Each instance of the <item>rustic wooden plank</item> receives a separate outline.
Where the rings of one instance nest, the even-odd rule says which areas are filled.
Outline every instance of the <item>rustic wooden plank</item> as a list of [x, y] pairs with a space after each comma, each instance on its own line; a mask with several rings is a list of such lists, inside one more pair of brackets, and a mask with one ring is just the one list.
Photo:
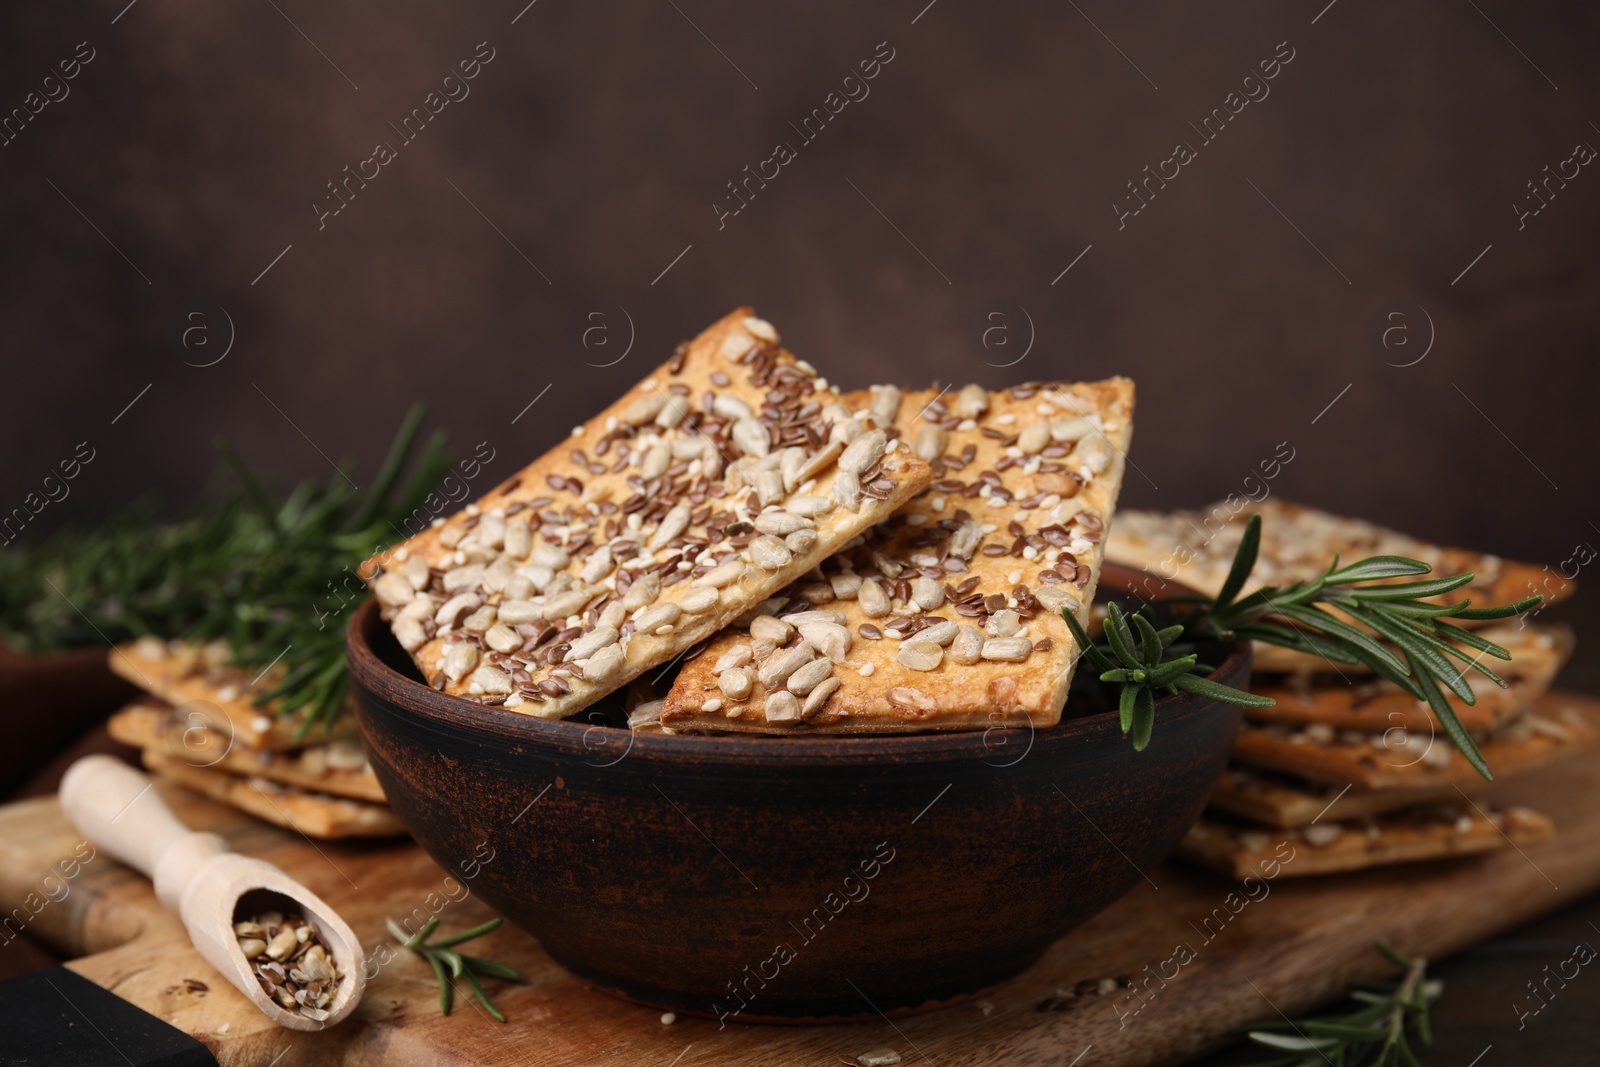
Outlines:
[[[597, 1065], [824, 1064], [887, 1044], [912, 1062], [1011, 1065], [1113, 1065], [1175, 1062], [1209, 1048], [1236, 1024], [1304, 1011], [1338, 993], [1351, 978], [1382, 972], [1370, 943], [1385, 936], [1408, 952], [1440, 957], [1600, 888], [1600, 751], [1491, 790], [1494, 804], [1526, 803], [1556, 817], [1558, 836], [1542, 846], [1329, 878], [1241, 884], [1178, 864], [1162, 868], [1111, 909], [1054, 946], [1038, 966], [976, 1001], [917, 1016], [825, 1027], [718, 1026], [714, 1021], [684, 1018], [665, 1026], [657, 1013], [593, 991], [555, 966], [529, 935], [506, 927], [485, 939], [480, 953], [510, 963], [529, 977], [526, 986], [489, 983], [510, 1024], [493, 1024], [465, 994], [450, 1018], [439, 1016], [432, 972], [404, 953], [378, 968], [363, 1004], [351, 1022], [324, 1034], [292, 1034], [274, 1027], [208, 969], [145, 883], [102, 856], [83, 862], [68, 880], [59, 864], [83, 853], [51, 797], [0, 807], [0, 900], [21, 904], [5, 927], [9, 938], [20, 924], [77, 958], [71, 968], [207, 1042], [224, 1066], [268, 1063], [288, 1047], [327, 1063], [469, 1064]], [[219, 831], [239, 849], [279, 863], [336, 906], [371, 951], [383, 943], [382, 919], [439, 906], [446, 929], [458, 929], [490, 917], [490, 910], [410, 844], [313, 844], [172, 787], [161, 789], [189, 826]], [[1138, 989], [1071, 999], [1062, 1011], [1040, 1011], [1038, 1005], [1084, 979], [1132, 977]], [[199, 978], [211, 986], [204, 995], [185, 991], [183, 978]]]

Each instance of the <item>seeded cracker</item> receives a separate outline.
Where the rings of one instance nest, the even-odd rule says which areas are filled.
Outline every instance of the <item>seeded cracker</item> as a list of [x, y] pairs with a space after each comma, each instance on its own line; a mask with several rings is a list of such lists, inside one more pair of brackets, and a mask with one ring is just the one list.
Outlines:
[[[1440, 730], [1430, 735], [1397, 728], [1378, 734], [1336, 730], [1328, 725], [1245, 724], [1235, 741], [1234, 762], [1340, 787], [1352, 783], [1358, 788], [1373, 789], [1464, 785], [1482, 780]], [[1546, 694], [1531, 711], [1500, 729], [1474, 737], [1487, 764], [1498, 776], [1505, 777], [1554, 762], [1589, 748], [1597, 741], [1596, 716], [1600, 702], [1568, 694]]]
[[[1438, 727], [1430, 708], [1392, 683], [1367, 673], [1344, 678], [1331, 674], [1252, 679], [1250, 691], [1277, 700], [1275, 707], [1245, 709], [1246, 717], [1259, 722], [1322, 723], [1341, 729], [1382, 732], [1397, 727], [1423, 734]], [[1470, 706], [1447, 692], [1446, 697], [1464, 728], [1471, 732], [1491, 731], [1509, 722], [1544, 694], [1570, 655], [1574, 644], [1571, 630], [1564, 626], [1508, 624], [1481, 631], [1482, 636], [1505, 647], [1513, 655], [1510, 663], [1487, 657], [1484, 662], [1508, 683], [1503, 689], [1476, 672], [1466, 675], [1477, 701]]]
[[1225, 771], [1209, 801], [1210, 809], [1271, 827], [1293, 828], [1319, 821], [1344, 821], [1389, 813], [1420, 805], [1458, 801], [1463, 793], [1472, 794], [1492, 784], [1479, 777], [1477, 781], [1413, 788], [1360, 789], [1307, 782], [1290, 776], [1234, 765]]
[[210, 768], [195, 767], [161, 752], [147, 749], [141, 757], [149, 771], [172, 779], [184, 787], [273, 824], [298, 831], [312, 838], [331, 839], [403, 835], [407, 829], [387, 806], [303, 790], [255, 776], [245, 777]]
[[231, 654], [225, 642], [217, 641], [202, 646], [179, 640], [168, 641], [147, 637], [114, 648], [107, 661], [113, 672], [180, 710], [186, 720], [195, 715], [240, 745], [256, 749], [287, 751], [305, 744], [331, 740], [353, 740], [359, 737], [354, 715], [347, 706], [327, 730], [317, 725], [302, 742], [295, 737], [310, 708], [287, 715], [278, 713], [272, 705], [256, 706], [254, 696], [271, 688], [284, 673], [280, 665], [257, 680], [250, 672], [227, 664]]
[[973, 729], [999, 724], [1049, 726], [1059, 721], [1077, 651], [1060, 609], [1085, 617], [1099, 577], [1102, 534], [1111, 520], [1132, 428], [1133, 384], [1121, 378], [1090, 383], [1029, 385], [993, 393], [977, 388], [906, 393], [888, 386], [851, 397], [859, 418], [892, 425], [935, 470], [935, 482], [905, 507], [787, 591], [785, 601], [721, 636], [681, 669], [659, 719], [666, 729], [799, 734]]
[[[1568, 598], [1576, 586], [1550, 569], [1464, 549], [1439, 546], [1372, 523], [1273, 498], [1256, 503], [1235, 496], [1206, 509], [1173, 512], [1125, 511], [1120, 515], [1107, 544], [1107, 557], [1214, 595], [1226, 578], [1249, 515], [1259, 511], [1263, 518], [1261, 551], [1246, 590], [1262, 585], [1280, 585], [1319, 577], [1336, 554], [1346, 564], [1371, 555], [1392, 554], [1417, 559], [1432, 566], [1434, 578], [1470, 571], [1477, 576], [1473, 583], [1430, 600], [1445, 604], [1470, 598], [1475, 608], [1498, 606], [1538, 593], [1550, 604]], [[1329, 670], [1329, 664], [1320, 658], [1274, 645], [1255, 644], [1255, 672]], [[1348, 675], [1367, 672], [1363, 666], [1339, 664], [1338, 669]], [[1462, 621], [1469, 629], [1484, 624]]]
[[1349, 871], [1534, 844], [1550, 839], [1554, 826], [1547, 816], [1523, 807], [1511, 807], [1503, 812], [1466, 803], [1428, 807], [1351, 822], [1320, 821], [1315, 825], [1289, 830], [1248, 829], [1215, 819], [1202, 819], [1193, 826], [1177, 850], [1180, 856], [1235, 878], [1258, 876], [1271, 860], [1280, 876], [1293, 877]]
[[[453, 517], [368, 562], [372, 585], [400, 644], [410, 651], [429, 683], [449, 693], [549, 719], [570, 715], [715, 633], [902, 504], [931, 479], [931, 470], [907, 449], [853, 420], [813, 369], [781, 348], [772, 326], [740, 308], [679, 349], [666, 364], [532, 465]], [[752, 523], [764, 507], [782, 511], [784, 523]]]
[[299, 788], [382, 804], [387, 800], [359, 740], [349, 739], [313, 743], [287, 753], [250, 748], [211, 726], [204, 715], [190, 715], [154, 701], [139, 701], [122, 708], [107, 721], [110, 735], [118, 742], [144, 750], [151, 750], [191, 764], [239, 775], [252, 775]]

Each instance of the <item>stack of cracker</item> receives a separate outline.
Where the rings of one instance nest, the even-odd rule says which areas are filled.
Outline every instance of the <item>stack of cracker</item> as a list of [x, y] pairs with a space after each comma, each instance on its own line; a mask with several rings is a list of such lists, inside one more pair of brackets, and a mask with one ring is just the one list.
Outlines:
[[[1474, 796], [1489, 785], [1453, 747], [1427, 705], [1361, 668], [1271, 646], [1258, 646], [1252, 691], [1276, 700], [1274, 708], [1247, 709], [1231, 765], [1218, 785], [1207, 812], [1180, 847], [1180, 855], [1238, 878], [1252, 872], [1287, 839], [1297, 847], [1284, 875], [1313, 875], [1510, 847], [1547, 839], [1554, 830], [1549, 817], [1521, 807], [1498, 810]], [[1447, 603], [1469, 598], [1475, 607], [1498, 606], [1540, 592], [1550, 602], [1571, 595], [1572, 585], [1538, 567], [1424, 542], [1384, 528], [1293, 504], [1270, 501], [1242, 508], [1225, 503], [1204, 511], [1171, 513], [1124, 512], [1108, 544], [1109, 557], [1213, 595], [1222, 587], [1249, 513], [1263, 513], [1262, 545], [1252, 585], [1276, 585], [1317, 578], [1336, 554], [1346, 563], [1371, 555], [1398, 554], [1428, 562], [1437, 576], [1472, 571], [1475, 582], [1436, 600]], [[1551, 690], [1551, 683], [1573, 650], [1568, 629], [1523, 618], [1478, 624], [1482, 636], [1510, 650], [1512, 662], [1491, 659], [1486, 664], [1508, 682], [1504, 690], [1476, 673], [1467, 675], [1478, 701], [1470, 706], [1451, 696], [1452, 707], [1500, 782], [1589, 748], [1600, 735], [1600, 701]]]
[[405, 829], [386, 804], [385, 797], [358, 738], [353, 714], [346, 708], [328, 731], [318, 726], [299, 739], [304, 714], [279, 714], [270, 706], [256, 706], [252, 695], [272, 685], [273, 674], [259, 680], [228, 664], [229, 652], [224, 642], [201, 645], [147, 638], [114, 649], [109, 660], [113, 670], [149, 694], [113, 715], [108, 725], [113, 739], [141, 750], [142, 761], [151, 772], [264, 820], [321, 839], [405, 834]]

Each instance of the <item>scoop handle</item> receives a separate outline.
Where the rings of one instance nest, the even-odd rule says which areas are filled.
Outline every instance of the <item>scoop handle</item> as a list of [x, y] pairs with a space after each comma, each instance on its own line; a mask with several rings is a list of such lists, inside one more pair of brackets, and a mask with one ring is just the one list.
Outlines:
[[156, 790], [152, 778], [108, 755], [90, 755], [77, 760], [64, 774], [59, 791], [60, 805], [70, 820], [95, 847], [153, 879], [158, 860], [178, 841], [192, 832], [179, 821]]

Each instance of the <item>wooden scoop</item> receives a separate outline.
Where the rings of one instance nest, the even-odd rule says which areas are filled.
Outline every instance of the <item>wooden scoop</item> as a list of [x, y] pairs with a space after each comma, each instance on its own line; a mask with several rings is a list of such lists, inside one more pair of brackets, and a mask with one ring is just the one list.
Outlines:
[[[60, 787], [60, 804], [70, 820], [96, 847], [149, 877], [162, 904], [179, 914], [197, 951], [274, 1022], [290, 1030], [317, 1031], [341, 1022], [359, 1004], [365, 985], [364, 955], [356, 935], [328, 904], [276, 867], [264, 861], [231, 853], [223, 838], [210, 832], [193, 832], [180, 823], [155, 790], [149, 777], [110, 756], [94, 755], [80, 759], [67, 770]], [[268, 910], [298, 913], [321, 934], [343, 977], [326, 1008], [330, 1016], [322, 1022], [284, 1008], [266, 995], [238, 944], [233, 924]], [[245, 911], [240, 910], [241, 899], [249, 895]]]

